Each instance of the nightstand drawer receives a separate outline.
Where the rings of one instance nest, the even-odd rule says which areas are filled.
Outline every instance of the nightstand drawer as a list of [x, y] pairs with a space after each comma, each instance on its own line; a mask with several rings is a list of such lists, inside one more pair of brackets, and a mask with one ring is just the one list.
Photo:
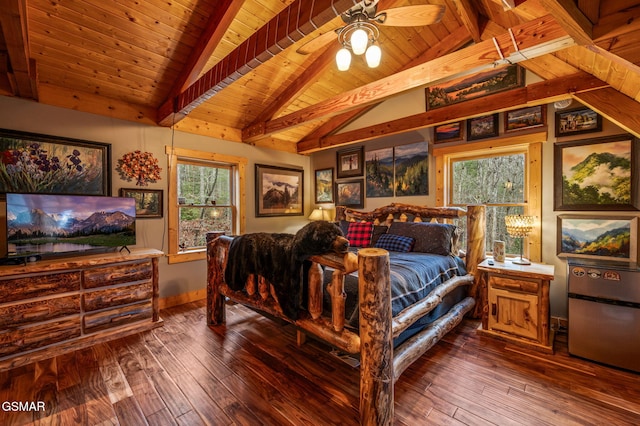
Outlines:
[[490, 274], [489, 279], [489, 286], [496, 288], [500, 288], [513, 291], [519, 291], [527, 293], [538, 294], [540, 287], [540, 281], [531, 281], [526, 279], [520, 278], [515, 279], [510, 277], [499, 275]]

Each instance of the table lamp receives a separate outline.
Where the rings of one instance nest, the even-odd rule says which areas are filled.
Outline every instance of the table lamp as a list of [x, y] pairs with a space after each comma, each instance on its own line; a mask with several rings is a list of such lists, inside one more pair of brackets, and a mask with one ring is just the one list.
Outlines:
[[509, 235], [514, 238], [521, 238], [523, 239], [520, 252], [520, 257], [513, 260], [512, 263], [522, 265], [528, 265], [532, 263], [524, 257], [523, 259], [524, 239], [528, 234], [530, 234], [533, 228], [534, 216], [518, 215], [507, 215], [505, 218], [506, 228]]
[[310, 215], [308, 220], [316, 221], [321, 220], [326, 221], [330, 221], [331, 219], [331, 212], [321, 207], [317, 207], [319, 208], [314, 209]]

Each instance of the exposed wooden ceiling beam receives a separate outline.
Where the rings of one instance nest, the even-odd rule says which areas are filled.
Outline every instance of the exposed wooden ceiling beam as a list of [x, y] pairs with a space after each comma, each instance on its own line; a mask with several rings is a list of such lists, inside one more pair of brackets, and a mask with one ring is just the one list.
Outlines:
[[576, 94], [575, 96], [580, 102], [604, 116], [618, 126], [632, 133], [637, 137], [640, 137], [640, 104], [636, 101], [613, 88], [605, 88], [600, 90]]
[[17, 88], [17, 96], [25, 98], [34, 99], [38, 98], [35, 66], [35, 62], [30, 61], [30, 57], [27, 22], [27, 0], [0, 0], [0, 24], [6, 43], [11, 69], [9, 74], [13, 74]]
[[[399, 119], [335, 135], [324, 137], [321, 144], [323, 148], [335, 147], [356, 142], [361, 142], [385, 136], [398, 134], [498, 111], [504, 111], [510, 109], [547, 103], [547, 100], [556, 98], [563, 95], [580, 93], [605, 88], [608, 84], [583, 71], [569, 76], [532, 84], [522, 88], [467, 101]], [[302, 146], [298, 143], [298, 153], [314, 152], [316, 146]]]
[[509, 33], [481, 42], [447, 55], [435, 59], [342, 94], [287, 115], [261, 124], [243, 132], [243, 141], [250, 141], [294, 127], [308, 121], [336, 115], [342, 112], [372, 104], [407, 90], [455, 77], [473, 74], [500, 64], [510, 62], [517, 62], [568, 47], [574, 43], [551, 15], [517, 26]]
[[560, 24], [575, 41], [578, 44], [593, 44], [593, 25], [589, 19], [585, 16], [575, 3], [574, 0], [537, 0], [551, 15], [555, 17]]
[[[465, 27], [461, 26], [441, 40], [441, 41], [417, 57], [398, 71], [402, 71], [458, 50], [471, 41], [471, 36]], [[328, 121], [308, 135], [305, 139], [299, 142], [302, 146], [309, 145], [309, 140], [314, 140], [320, 142], [322, 136], [335, 132], [366, 112], [378, 105], [378, 104], [352, 110], [333, 117]]]
[[181, 120], [193, 109], [213, 96], [225, 87], [294, 43], [332, 20], [359, 2], [355, 0], [316, 0], [309, 5], [309, 1], [295, 0], [280, 13], [264, 25], [195, 82], [177, 96], [164, 103], [158, 110], [158, 123], [165, 126], [169, 126]]
[[453, 2], [456, 8], [456, 13], [460, 18], [464, 26], [468, 31], [472, 39], [477, 42], [481, 41], [482, 30], [481, 29], [483, 19], [479, 14], [476, 8], [475, 3], [470, 0], [454, 0]]

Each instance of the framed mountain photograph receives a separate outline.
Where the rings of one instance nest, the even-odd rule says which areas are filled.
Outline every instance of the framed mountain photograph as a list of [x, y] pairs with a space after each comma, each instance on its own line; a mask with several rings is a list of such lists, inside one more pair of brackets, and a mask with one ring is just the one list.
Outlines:
[[554, 146], [554, 210], [638, 210], [637, 186], [638, 182], [638, 139], [628, 134], [566, 142], [557, 142]]
[[637, 217], [629, 216], [612, 216], [572, 215], [559, 215], [557, 221], [558, 238], [557, 243], [557, 254], [561, 257], [577, 257], [603, 260], [632, 261], [637, 260]]

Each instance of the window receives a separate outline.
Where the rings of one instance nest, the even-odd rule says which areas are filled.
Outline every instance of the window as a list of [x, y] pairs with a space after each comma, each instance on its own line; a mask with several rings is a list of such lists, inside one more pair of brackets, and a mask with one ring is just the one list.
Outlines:
[[[541, 143], [518, 144], [510, 145], [506, 139], [500, 148], [486, 148], [480, 143], [478, 149], [473, 150], [473, 144], [462, 147], [449, 147], [449, 151], [441, 150], [434, 150], [436, 155], [443, 153], [438, 158], [438, 167], [443, 167], [445, 179], [442, 183], [442, 195], [446, 205], [464, 207], [469, 204], [486, 204], [486, 250], [491, 251], [495, 240], [505, 240], [507, 254], [514, 255], [519, 254], [523, 243], [525, 255], [535, 260], [540, 260], [540, 206], [541, 170], [540, 165]], [[510, 237], [507, 232], [504, 217], [513, 214], [524, 214], [537, 216], [536, 229], [525, 239]]]
[[169, 197], [169, 262], [173, 263], [206, 258], [206, 233], [212, 231], [221, 231], [229, 234], [243, 233], [244, 225], [242, 220], [245, 200], [241, 198], [239, 189], [244, 181], [245, 158], [167, 147], [166, 151], [169, 156], [170, 182]]

